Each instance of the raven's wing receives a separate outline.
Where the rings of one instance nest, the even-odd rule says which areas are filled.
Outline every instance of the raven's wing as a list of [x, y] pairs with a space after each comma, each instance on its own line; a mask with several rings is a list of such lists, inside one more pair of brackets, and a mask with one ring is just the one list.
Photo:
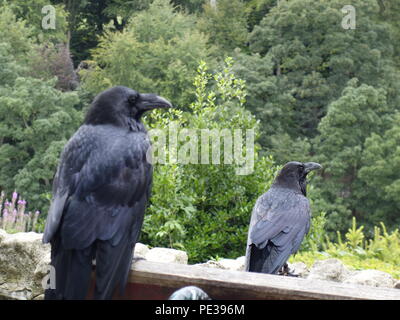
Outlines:
[[254, 271], [274, 273], [286, 262], [290, 255], [298, 250], [305, 235], [308, 233], [310, 225], [310, 208], [308, 199], [301, 194], [287, 189], [283, 189], [276, 188], [270, 190], [258, 199], [253, 210], [249, 231], [246, 255], [246, 269], [249, 271]]
[[[150, 145], [146, 135], [142, 133], [126, 133], [119, 129], [110, 127], [90, 126], [82, 126], [66, 145], [53, 183], [53, 197], [46, 223], [43, 241], [48, 242], [52, 239], [56, 232], [60, 230], [63, 246], [67, 249], [82, 249], [88, 246], [96, 239], [109, 240], [117, 244], [129, 228], [136, 226], [135, 219], [144, 214], [143, 202], [147, 202], [150, 190], [152, 171], [151, 165], [146, 161], [146, 153]], [[136, 234], [139, 230], [128, 230]], [[141, 208], [136, 207], [139, 203]], [[132, 233], [133, 238], [137, 237]]]
[[83, 125], [70, 140], [64, 149], [54, 182], [53, 191], [53, 199], [47, 219], [43, 241], [52, 243], [52, 264], [56, 270], [56, 290], [47, 296], [66, 299], [84, 299], [89, 284], [91, 261], [96, 253], [96, 281], [95, 298], [110, 299], [117, 284], [122, 290], [126, 282], [131, 262], [133, 249], [139, 235], [150, 191], [152, 168], [145, 157], [150, 145], [146, 134], [125, 131], [111, 126], [89, 126]]

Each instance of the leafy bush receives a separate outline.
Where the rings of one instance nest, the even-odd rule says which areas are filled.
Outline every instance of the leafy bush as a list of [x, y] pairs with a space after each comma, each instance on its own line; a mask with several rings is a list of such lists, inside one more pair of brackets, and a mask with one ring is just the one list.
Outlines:
[[[357, 227], [355, 218], [353, 218], [351, 227], [345, 235], [344, 241], [338, 231], [337, 242], [331, 241], [326, 235], [322, 238], [313, 238], [314, 233], [321, 234], [321, 224], [312, 225], [311, 231], [305, 241], [312, 250], [306, 251], [302, 251], [290, 259], [290, 261], [300, 261], [306, 263], [309, 267], [317, 260], [329, 258], [335, 258], [339, 259], [348, 266], [354, 269], [375, 269], [387, 272], [400, 279], [400, 234], [398, 228], [388, 234], [386, 227], [383, 223], [374, 227], [374, 234], [371, 239], [367, 239], [363, 231], [363, 226]], [[320, 251], [315, 249], [320, 247]], [[320, 217], [315, 218], [320, 220]]]
[[[259, 146], [255, 144], [254, 169], [252, 173], [238, 176], [237, 171], [241, 166], [237, 164], [226, 164], [224, 151], [222, 142], [219, 150], [221, 155], [220, 164], [168, 163], [155, 165], [151, 203], [145, 217], [142, 241], [154, 246], [163, 246], [179, 248], [187, 251], [191, 262], [198, 262], [218, 256], [236, 257], [244, 254], [250, 217], [254, 204], [259, 195], [266, 191], [273, 179], [276, 169], [271, 158], [258, 156]], [[151, 128], [167, 129], [173, 127], [184, 129], [209, 129], [222, 130], [227, 129], [232, 132], [236, 129], [255, 129], [255, 138], [258, 138], [259, 126], [253, 115], [243, 107], [246, 94], [243, 81], [235, 78], [231, 70], [232, 61], [229, 57], [220, 71], [213, 75], [208, 72], [206, 63], [202, 62], [199, 67], [197, 76], [194, 80], [196, 99], [190, 106], [190, 112], [171, 110], [168, 119], [157, 113], [147, 120]], [[153, 148], [158, 143], [153, 135]], [[181, 140], [180, 146], [187, 142]], [[241, 132], [243, 140], [245, 132]], [[246, 156], [246, 151], [242, 155]]]

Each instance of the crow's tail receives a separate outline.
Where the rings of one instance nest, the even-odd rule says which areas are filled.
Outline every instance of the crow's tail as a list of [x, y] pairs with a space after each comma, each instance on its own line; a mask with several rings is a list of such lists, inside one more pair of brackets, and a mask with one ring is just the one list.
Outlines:
[[261, 249], [258, 248], [253, 244], [250, 249], [251, 250], [250, 254], [249, 269], [248, 271], [264, 273], [272, 274], [276, 274], [279, 270], [286, 262], [290, 254], [289, 250], [284, 250], [282, 251], [280, 247], [276, 246], [270, 241], [265, 247]]
[[94, 299], [107, 300], [112, 299], [113, 296], [117, 287], [119, 287], [119, 295], [123, 295], [127, 281], [132, 261], [135, 243], [127, 240], [127, 236], [114, 246], [108, 241], [98, 241], [96, 257], [96, 286], [94, 294]]
[[50, 282], [50, 288], [45, 290], [45, 300], [82, 300], [86, 298], [90, 284], [92, 269], [92, 261], [94, 257], [95, 248], [95, 244], [83, 250], [67, 250], [63, 248], [58, 238], [54, 241], [52, 241], [51, 264], [54, 268], [49, 272], [55, 271], [55, 286], [54, 288]]

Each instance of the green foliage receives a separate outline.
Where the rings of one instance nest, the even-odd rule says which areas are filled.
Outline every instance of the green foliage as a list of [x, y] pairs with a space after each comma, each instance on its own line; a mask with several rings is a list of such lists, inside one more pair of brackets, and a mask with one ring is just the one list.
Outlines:
[[[81, 107], [90, 103], [95, 94], [113, 85], [125, 85], [143, 92], [154, 92], [169, 98], [178, 108], [165, 113], [156, 112], [146, 118], [148, 127], [165, 129], [173, 125], [181, 129], [256, 129], [255, 154], [254, 172], [248, 175], [236, 175], [237, 165], [226, 165], [223, 153], [219, 165], [206, 164], [158, 163], [155, 167], [153, 194], [143, 233], [143, 241], [152, 244], [187, 249], [192, 262], [220, 256], [231, 257], [243, 256], [249, 216], [254, 202], [268, 187], [276, 169], [270, 155], [280, 164], [292, 160], [321, 162], [324, 167], [321, 176], [314, 177], [309, 195], [313, 210], [312, 227], [298, 254], [310, 263], [317, 257], [336, 256], [356, 268], [375, 267], [398, 275], [398, 241], [400, 177], [400, 137], [399, 120], [400, 93], [399, 51], [400, 20], [398, 0], [356, 0], [351, 3], [356, 9], [356, 30], [345, 30], [340, 26], [343, 18], [342, 6], [350, 4], [345, 0], [298, 0], [282, 1], [272, 0], [217, 0], [217, 8], [211, 8], [209, 0], [120, 0], [50, 1], [0, 0], [0, 188], [10, 192], [17, 188], [29, 202], [28, 206], [45, 212], [50, 200], [50, 188], [61, 148], [82, 121]], [[49, 3], [56, 7], [56, 30], [43, 30], [41, 8]], [[87, 58], [87, 63], [80, 66], [83, 85], [76, 92], [62, 93], [78, 86], [71, 61], [69, 47], [76, 64]], [[218, 71], [214, 58], [233, 54], [236, 64], [229, 60]], [[352, 217], [364, 226], [358, 229]], [[178, 146], [185, 146], [188, 141], [181, 140]]]
[[0, 42], [5, 45], [9, 46], [7, 55], [12, 55], [19, 67], [19, 71], [15, 73], [14, 77], [18, 75], [27, 75], [35, 78], [49, 80], [56, 76], [58, 80], [57, 87], [63, 90], [71, 90], [71, 83], [75, 80], [75, 76], [69, 51], [66, 46], [62, 42], [65, 36], [55, 33], [48, 37], [40, 36], [32, 21], [19, 19], [11, 8], [20, 13], [25, 11], [34, 12], [42, 12], [33, 3], [29, 2], [20, 7], [16, 7], [16, 3], [12, 6], [0, 6]]
[[204, 4], [205, 3], [210, 1], [208, 0], [172, 0], [171, 2], [178, 7], [188, 11], [192, 13], [201, 11]]
[[[371, 134], [382, 136], [400, 105], [399, 70], [396, 66], [396, 33], [395, 4], [390, 1], [384, 1], [384, 8], [375, 0], [351, 2], [356, 9], [356, 30], [344, 30], [341, 25], [344, 15], [341, 9], [349, 3], [343, 0], [326, 1], [296, 0], [275, 2], [277, 1], [248, 1], [248, 8], [263, 8], [266, 15], [253, 29], [249, 37], [251, 54], [236, 51], [235, 72], [246, 81], [249, 94], [247, 106], [259, 119], [263, 128], [260, 141], [267, 153], [272, 154], [279, 163], [295, 160], [307, 160], [311, 158], [321, 163], [325, 169], [316, 183], [315, 208], [317, 212], [326, 212], [326, 226], [329, 234], [334, 238], [336, 229], [344, 233], [351, 223], [351, 216], [356, 216], [365, 226], [370, 236], [377, 221], [384, 221], [390, 225], [398, 222], [398, 200], [383, 200], [386, 193], [396, 189], [396, 175], [386, 170], [386, 180], [369, 179], [368, 175], [379, 176], [380, 169], [374, 174], [375, 166], [365, 161], [364, 143]], [[385, 157], [374, 156], [370, 145], [369, 159], [393, 159], [385, 152]]]
[[4, 189], [9, 190], [16, 188], [23, 191], [23, 195], [31, 200], [36, 208], [43, 210], [47, 207], [49, 202], [46, 196], [50, 191], [52, 181], [58, 162], [59, 156], [64, 144], [76, 129], [81, 121], [81, 114], [74, 107], [78, 102], [78, 96], [74, 93], [62, 93], [54, 88], [55, 81], [47, 82], [31, 78], [18, 77], [12, 87], [0, 87], [0, 112], [2, 140], [0, 147], [0, 180]]
[[[356, 81], [351, 81], [340, 98], [329, 105], [327, 114], [319, 124], [320, 135], [315, 140], [317, 155], [315, 159], [325, 166], [322, 178], [318, 180], [316, 184], [320, 190], [320, 195], [331, 203], [336, 204], [333, 209], [336, 213], [342, 204], [346, 208], [330, 219], [327, 229], [345, 231], [349, 226], [350, 220], [345, 210], [350, 209], [353, 214], [366, 221], [370, 213], [371, 207], [363, 203], [363, 199], [376, 196], [374, 189], [366, 190], [364, 182], [358, 178], [358, 171], [362, 167], [364, 144], [367, 138], [373, 133], [380, 133], [388, 127], [391, 119], [385, 91], [364, 84], [358, 87]], [[317, 206], [317, 210], [325, 210], [328, 216], [332, 213], [332, 209]]]
[[249, 31], [252, 31], [256, 25], [258, 25], [260, 22], [269, 11], [270, 10], [277, 4], [278, 0], [247, 0], [246, 3], [246, 9], [248, 17], [247, 19], [248, 27]]
[[147, 9], [153, 0], [138, 0], [134, 1], [120, 0], [111, 0], [102, 12], [111, 18], [116, 17], [120, 17], [125, 20], [128, 20], [135, 12]]
[[[344, 242], [338, 233], [338, 242], [333, 242], [327, 237], [314, 240], [308, 238], [311, 250], [301, 252], [290, 259], [291, 262], [300, 261], [306, 263], [309, 267], [317, 260], [329, 258], [336, 258], [340, 260], [349, 267], [356, 269], [376, 269], [387, 272], [396, 278], [400, 278], [400, 270], [398, 267], [400, 264], [400, 234], [398, 228], [389, 233], [383, 223], [374, 227], [373, 237], [367, 240], [363, 230], [363, 226], [357, 227], [355, 218], [353, 218], [351, 228], [347, 231]], [[314, 249], [320, 247], [319, 251]]]
[[308, 251], [315, 252], [321, 250], [322, 246], [326, 233], [325, 234], [326, 215], [323, 211], [317, 215], [313, 215], [311, 221], [310, 231], [306, 236], [301, 245], [300, 250], [302, 252]]
[[[340, 9], [348, 3], [344, 0], [324, 1], [300, 0], [282, 1], [280, 5], [272, 8], [249, 36], [250, 48], [255, 55], [251, 56], [248, 62], [246, 56], [238, 62], [244, 65], [243, 72], [238, 74], [247, 81], [252, 98], [249, 102], [249, 106], [267, 127], [265, 135], [276, 134], [276, 126], [293, 137], [312, 137], [316, 135], [319, 121], [326, 114], [328, 104], [339, 97], [347, 82], [356, 76], [360, 82], [378, 87], [397, 88], [389, 93], [390, 104], [396, 105], [399, 97], [397, 83], [388, 79], [394, 75], [392, 56], [393, 50], [390, 28], [387, 24], [374, 22], [378, 8], [375, 0], [357, 1], [352, 3], [357, 9], [357, 26], [355, 30], [345, 30], [340, 26], [344, 16]], [[264, 146], [272, 146], [267, 140]], [[281, 160], [281, 155], [276, 153], [277, 159]]]
[[362, 167], [359, 171], [358, 178], [365, 183], [365, 197], [362, 198], [365, 205], [367, 214], [367, 220], [370, 226], [376, 225], [380, 221], [390, 221], [395, 225], [400, 225], [400, 204], [398, 200], [400, 192], [400, 151], [399, 147], [400, 143], [400, 115], [396, 114], [393, 118], [391, 125], [384, 133], [372, 132], [370, 136], [366, 139], [362, 156]]
[[114, 85], [126, 85], [142, 92], [156, 92], [170, 99], [177, 106], [188, 106], [193, 96], [190, 84], [199, 60], [207, 58], [208, 52], [206, 44], [207, 38], [195, 29], [194, 21], [188, 15], [175, 11], [171, 4], [166, 0], [156, 0], [151, 5], [149, 9], [138, 13], [134, 15], [124, 30], [119, 32], [109, 28], [101, 38], [99, 46], [93, 52], [94, 62], [87, 72], [82, 73], [85, 88], [92, 92], [97, 92]]
[[245, 5], [242, 0], [218, 0], [216, 7], [213, 7], [208, 3], [204, 5], [204, 12], [198, 22], [198, 28], [209, 36], [209, 42], [214, 45], [218, 46], [223, 52], [229, 52], [237, 47], [244, 47], [247, 36], [247, 19]]
[[4, 6], [0, 6], [0, 43], [6, 43], [9, 45], [8, 54], [12, 55], [16, 59], [20, 62], [26, 62], [30, 53], [32, 49], [33, 42], [31, 38], [33, 34], [33, 29], [31, 26], [27, 25], [26, 21], [18, 19], [10, 8], [10, 7], [2, 5]]
[[[238, 164], [225, 164], [224, 149], [228, 146], [220, 144], [221, 156], [220, 164], [187, 164], [175, 163], [157, 164], [154, 171], [153, 192], [150, 206], [145, 217], [142, 241], [155, 246], [171, 246], [185, 249], [188, 253], [191, 262], [200, 262], [215, 256], [234, 257], [244, 254], [248, 225], [252, 209], [257, 196], [266, 191], [276, 173], [271, 158], [258, 156], [259, 146], [255, 145], [254, 171], [247, 175], [237, 175]], [[249, 129], [259, 130], [257, 120], [243, 106], [246, 94], [243, 81], [236, 78], [232, 72], [232, 59], [227, 59], [224, 68], [214, 75], [208, 72], [206, 64], [202, 62], [198, 69], [198, 73], [194, 81], [196, 95], [196, 99], [190, 106], [190, 112], [171, 111], [170, 118], [158, 118], [157, 113], [151, 124], [154, 128], [167, 129], [172, 127], [191, 129], [214, 129], [218, 130]]]
[[[31, 31], [39, 41], [50, 41], [56, 43], [67, 40], [66, 34], [67, 32], [67, 15], [63, 5], [51, 4], [50, 1], [44, 0], [15, 0], [11, 1], [5, 0], [0, 0], [0, 6], [2, 5], [11, 9], [18, 19], [25, 21], [27, 25], [31, 28]], [[42, 13], [42, 8], [48, 5], [52, 5], [55, 10], [55, 29], [42, 29], [42, 20], [48, 13]], [[9, 29], [12, 25], [7, 25], [7, 33], [11, 33]], [[18, 36], [15, 33], [13, 37]]]
[[[21, 20], [15, 27], [16, 31], [24, 37], [24, 44], [13, 37], [4, 37], [0, 43], [0, 175], [0, 187], [8, 193], [17, 188], [22, 191], [22, 195], [30, 200], [29, 205], [43, 211], [49, 206], [49, 200], [47, 196], [51, 189], [51, 185], [61, 149], [71, 134], [75, 131], [81, 120], [81, 113], [74, 108], [80, 101], [76, 93], [63, 93], [54, 88], [57, 79], [46, 80], [33, 78], [27, 75], [30, 72], [26, 55], [34, 52], [34, 47], [29, 37], [29, 33], [25, 34], [25, 25]], [[10, 21], [15, 21], [15, 17], [6, 7], [0, 11], [0, 16], [6, 17]]]

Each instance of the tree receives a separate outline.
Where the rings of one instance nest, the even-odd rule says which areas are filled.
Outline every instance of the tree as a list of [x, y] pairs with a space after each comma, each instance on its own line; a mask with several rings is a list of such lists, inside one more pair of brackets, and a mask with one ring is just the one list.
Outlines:
[[[64, 9], [64, 6], [59, 4], [51, 4], [50, 1], [44, 0], [15, 0], [11, 1], [5, 0], [0, 0], [0, 5], [10, 8], [17, 18], [23, 20], [30, 26], [32, 33], [36, 36], [39, 41], [49, 41], [55, 43], [67, 41], [67, 13]], [[53, 5], [55, 16], [54, 20], [55, 24], [54, 28], [44, 29], [42, 23], [43, 20], [49, 12], [45, 9], [42, 13], [42, 9], [49, 5]]]
[[0, 156], [0, 174], [1, 188], [9, 192], [17, 188], [25, 198], [29, 199], [31, 207], [43, 210], [49, 205], [49, 199], [45, 197], [50, 192], [52, 181], [62, 147], [78, 126], [81, 120], [81, 113], [73, 107], [78, 104], [79, 100], [76, 93], [64, 93], [54, 89], [55, 81], [45, 81], [28, 77], [17, 77], [13, 80], [8, 81], [9, 85], [0, 87], [0, 105], [1, 133]]
[[390, 226], [400, 225], [400, 204], [397, 197], [400, 193], [400, 151], [399, 147], [400, 143], [400, 114], [396, 114], [393, 118], [390, 128], [383, 133], [373, 133], [366, 139], [362, 156], [363, 167], [359, 170], [358, 177], [364, 182], [366, 186], [362, 200], [364, 204], [365, 219], [369, 226], [376, 225], [383, 221]]
[[207, 58], [209, 51], [206, 44], [207, 38], [196, 30], [194, 22], [191, 17], [183, 13], [174, 11], [173, 6], [166, 0], [155, 0], [148, 9], [135, 14], [123, 31], [116, 31], [110, 28], [100, 40], [99, 47], [92, 52], [94, 61], [87, 72], [82, 73], [85, 88], [92, 92], [98, 92], [113, 85], [125, 85], [142, 92], [156, 92], [170, 99], [175, 105], [184, 107], [188, 105], [193, 95], [191, 84], [198, 61]]
[[356, 216], [358, 220], [363, 222], [368, 221], [371, 208], [365, 205], [364, 199], [368, 197], [379, 199], [375, 193], [365, 194], [365, 180], [359, 180], [358, 175], [364, 164], [364, 145], [366, 140], [372, 133], [381, 134], [387, 129], [391, 121], [391, 111], [387, 101], [387, 94], [383, 88], [378, 89], [364, 84], [358, 85], [354, 78], [348, 84], [341, 97], [329, 105], [327, 114], [321, 121], [318, 127], [320, 135], [315, 138], [314, 145], [316, 153], [315, 159], [324, 166], [322, 177], [316, 182], [318, 195], [324, 202], [315, 203], [317, 211], [325, 211], [327, 215], [327, 227], [329, 231], [345, 231], [350, 225], [350, 214]]
[[211, 1], [209, 0], [172, 0], [171, 2], [175, 5], [191, 13], [200, 12], [202, 11], [202, 7], [204, 3]]
[[[389, 24], [375, 21], [380, 8], [374, 0], [352, 2], [357, 9], [357, 27], [353, 30], [344, 30], [341, 25], [344, 15], [341, 10], [348, 3], [343, 0], [326, 1], [294, 0], [284, 1], [270, 10], [259, 25], [255, 26], [249, 38], [251, 52], [259, 55], [251, 58], [251, 66], [268, 63], [268, 68], [259, 68], [258, 75], [250, 68], [247, 75], [245, 71], [239, 75], [247, 81], [249, 91], [255, 95], [253, 102], [249, 100], [249, 106], [266, 126], [276, 121], [280, 104], [288, 124], [283, 125], [283, 130], [293, 138], [302, 137], [312, 138], [318, 134], [317, 128], [320, 120], [326, 115], [328, 104], [339, 97], [347, 82], [354, 77], [363, 83], [377, 87], [384, 87], [387, 91], [389, 104], [395, 109], [399, 104], [398, 72], [393, 62], [393, 41]], [[277, 108], [272, 105], [279, 100], [284, 98], [286, 102], [276, 104]], [[267, 85], [265, 81], [258, 79], [265, 79], [274, 85]], [[265, 147], [271, 147], [272, 143], [267, 141]], [[281, 156], [276, 154], [278, 161]], [[287, 109], [292, 110], [288, 114]]]
[[[393, 32], [393, 38], [399, 38], [400, 34], [400, 3], [395, 0], [376, 0], [379, 6], [379, 12], [378, 21], [383, 22], [387, 22], [391, 25]], [[400, 62], [399, 58], [400, 54], [400, 46], [397, 41], [393, 44], [395, 48], [395, 54], [394, 56], [398, 66]]]
[[34, 32], [33, 28], [27, 24], [25, 20], [19, 19], [18, 20], [16, 16], [9, 6], [2, 5], [4, 6], [0, 6], [0, 38], [2, 43], [7, 43], [8, 47], [7, 51], [9, 55], [12, 55], [18, 62], [22, 64], [26, 64], [28, 60], [27, 57], [31, 53], [34, 42], [32, 39]]
[[254, 28], [254, 27], [260, 23], [260, 22], [269, 11], [275, 6], [276, 6], [279, 0], [245, 0], [246, 5], [247, 17], [248, 30], [251, 32]]
[[57, 79], [48, 77], [39, 79], [28, 76], [31, 72], [29, 60], [34, 54], [36, 46], [31, 32], [32, 28], [22, 20], [17, 20], [12, 11], [6, 7], [0, 7], [0, 24], [9, 24], [8, 28], [12, 28], [13, 34], [0, 27], [1, 38], [0, 43], [0, 179], [0, 189], [10, 193], [17, 187], [24, 198], [29, 199], [30, 208], [45, 210], [50, 201], [45, 197], [51, 191], [51, 185], [60, 152], [65, 142], [75, 130], [81, 121], [81, 112], [75, 109], [80, 99], [76, 93], [64, 93], [54, 88]]
[[208, 1], [204, 6], [204, 12], [201, 16], [198, 22], [198, 26], [200, 30], [208, 35], [210, 43], [220, 48], [224, 52], [229, 52], [238, 47], [244, 47], [246, 43], [247, 33], [247, 16], [244, 2], [240, 0], [219, 0], [214, 8]]

